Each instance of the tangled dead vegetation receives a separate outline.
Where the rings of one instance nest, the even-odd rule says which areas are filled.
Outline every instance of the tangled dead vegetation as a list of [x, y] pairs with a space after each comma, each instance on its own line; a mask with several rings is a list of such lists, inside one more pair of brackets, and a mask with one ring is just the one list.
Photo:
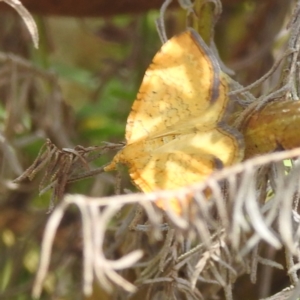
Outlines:
[[[297, 286], [298, 279], [297, 272], [299, 268], [299, 236], [300, 232], [298, 208], [299, 196], [299, 161], [293, 158], [300, 156], [300, 148], [288, 151], [280, 152], [258, 157], [215, 173], [203, 183], [192, 186], [176, 191], [165, 191], [148, 194], [132, 194], [101, 198], [93, 198], [80, 195], [66, 195], [53, 211], [47, 223], [42, 246], [42, 257], [33, 295], [39, 295], [49, 266], [52, 244], [57, 229], [66, 210], [73, 205], [77, 206], [81, 214], [83, 233], [83, 251], [84, 255], [83, 288], [86, 294], [91, 293], [95, 278], [110, 293], [114, 292], [114, 297], [119, 297], [118, 292], [124, 289], [131, 294], [142, 289], [151, 300], [156, 297], [198, 299], [212, 297], [222, 288], [227, 299], [232, 299], [232, 289], [236, 279], [244, 274], [249, 274], [249, 281], [256, 283], [258, 265], [264, 265], [282, 270], [286, 269], [292, 284]], [[191, 193], [195, 199], [183, 216], [175, 215], [171, 210], [164, 212], [157, 209], [153, 203], [156, 199], [168, 199], [175, 196], [183, 200]], [[268, 257], [263, 257], [261, 251], [267, 245], [275, 249], [285, 248], [286, 264], [281, 264]], [[135, 273], [135, 284], [125, 280], [130, 269]], [[205, 194], [207, 187], [212, 191], [211, 200], [207, 201]], [[283, 160], [291, 159], [291, 166], [285, 166]], [[117, 254], [120, 250], [123, 254], [120, 258]], [[120, 289], [113, 289], [116, 284]]]

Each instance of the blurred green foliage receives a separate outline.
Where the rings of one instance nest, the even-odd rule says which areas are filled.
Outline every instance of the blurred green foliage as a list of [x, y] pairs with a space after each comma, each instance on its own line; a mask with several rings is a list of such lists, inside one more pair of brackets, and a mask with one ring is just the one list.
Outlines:
[[[64, 109], [66, 116], [66, 129], [73, 143], [85, 146], [101, 145], [103, 141], [123, 141], [127, 117], [146, 68], [160, 44], [154, 22], [159, 12], [150, 12], [146, 15], [132, 16], [119, 16], [109, 19], [82, 19], [35, 16], [40, 36], [39, 50], [35, 50], [30, 43], [22, 40], [22, 36], [17, 34], [18, 30], [24, 30], [22, 24], [15, 28], [8, 27], [8, 34], [20, 39], [27, 49], [23, 55], [39, 68], [56, 73], [63, 98], [67, 105]], [[47, 218], [46, 214], [51, 196], [51, 190], [39, 197], [36, 183], [34, 191], [16, 201], [27, 208], [20, 210], [10, 209], [2, 221], [5, 226], [1, 231], [0, 248], [0, 299], [31, 300], [30, 291], [39, 259], [41, 230]], [[56, 269], [49, 273], [42, 299], [81, 299], [80, 286], [81, 277], [80, 272], [73, 278], [72, 272], [66, 272], [64, 266], [58, 265]], [[16, 142], [22, 150], [22, 162], [28, 166], [33, 162], [45, 140], [44, 138], [30, 137], [37, 128], [31, 114], [23, 113], [20, 130], [15, 136]], [[66, 192], [89, 193], [93, 185], [93, 180], [84, 180], [69, 186]], [[66, 240], [65, 233], [68, 237], [72, 233], [65, 224], [62, 236], [57, 238], [60, 256], [67, 252], [65, 248]], [[40, 91], [40, 105], [44, 105], [42, 98], [47, 98], [52, 87], [41, 78], [41, 82], [36, 86]], [[0, 102], [0, 128], [3, 129], [8, 114], [5, 104]], [[17, 229], [7, 227], [10, 221], [9, 214], [12, 214], [12, 218], [22, 226]], [[105, 156], [94, 164], [99, 165], [106, 163], [109, 158]], [[72, 251], [65, 256], [72, 260]], [[10, 18], [4, 18], [3, 22], [7, 21], [11, 24]], [[76, 282], [76, 290], [71, 286]], [[39, 175], [35, 182], [41, 181]], [[15, 259], [18, 254], [20, 259]], [[16, 16], [15, 22], [19, 22]], [[6, 28], [4, 23], [2, 30]]]

